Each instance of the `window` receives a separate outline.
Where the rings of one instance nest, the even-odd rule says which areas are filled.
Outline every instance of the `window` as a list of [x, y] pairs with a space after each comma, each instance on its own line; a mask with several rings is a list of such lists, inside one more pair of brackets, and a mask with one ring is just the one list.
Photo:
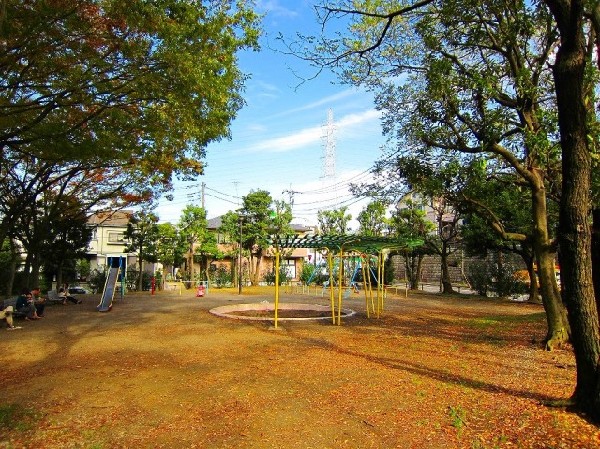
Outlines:
[[108, 242], [112, 244], [123, 244], [125, 239], [124, 238], [124, 233], [122, 232], [109, 232], [108, 235]]
[[295, 259], [285, 259], [280, 262], [283, 269], [284, 267], [286, 271], [291, 279], [296, 279], [296, 270]]

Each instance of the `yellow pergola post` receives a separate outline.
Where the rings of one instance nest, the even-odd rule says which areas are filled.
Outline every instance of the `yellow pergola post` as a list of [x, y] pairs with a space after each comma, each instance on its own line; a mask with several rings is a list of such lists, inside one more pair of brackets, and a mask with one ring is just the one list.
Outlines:
[[[336, 235], [326, 236], [287, 237], [282, 240], [278, 237], [272, 240], [276, 247], [275, 258], [276, 281], [275, 316], [275, 327], [278, 327], [279, 288], [280, 248], [319, 248], [327, 251], [327, 260], [329, 267], [329, 289], [333, 324], [341, 325], [341, 313], [344, 294], [343, 284], [344, 276], [344, 250], [349, 251], [350, 254], [357, 253], [361, 255], [361, 263], [365, 292], [365, 301], [367, 317], [376, 313], [378, 318], [383, 311], [386, 298], [385, 273], [385, 258], [391, 249], [395, 250], [415, 247], [422, 244], [421, 240], [411, 239], [404, 243], [395, 238]], [[334, 287], [335, 281], [334, 268], [335, 249], [339, 250], [339, 256], [340, 264], [338, 282], [337, 315]], [[377, 282], [377, 306], [375, 302], [372, 282], [375, 278]], [[373, 264], [377, 264], [377, 275], [375, 272]], [[407, 296], [408, 284], [405, 289], [405, 297]], [[321, 297], [325, 293], [323, 287]]]
[[368, 285], [367, 272], [365, 268], [365, 259], [364, 255], [361, 255], [361, 269], [363, 281], [363, 286], [365, 297], [365, 303], [367, 318], [370, 318], [369, 295], [368, 294]]
[[338, 315], [337, 320], [337, 324], [340, 325], [341, 323], [341, 311], [342, 305], [343, 287], [342, 282], [343, 284], [343, 244], [340, 248], [339, 258], [340, 262], [338, 277], [338, 308], [337, 313]]
[[332, 317], [332, 324], [336, 324], [335, 305], [334, 299], [333, 282], [333, 255], [331, 250], [327, 248], [328, 252], [328, 256], [329, 278], [330, 300], [331, 305]]
[[274, 328], [277, 329], [278, 325], [278, 316], [279, 294], [279, 274], [280, 258], [280, 254], [277, 246], [275, 253], [275, 292], [274, 315]]
[[378, 278], [377, 295], [377, 317], [379, 318], [383, 310], [383, 293], [384, 289], [383, 278], [383, 273], [382, 254], [380, 251], [377, 255], [377, 274]]
[[366, 274], [365, 279], [368, 286], [369, 297], [370, 301], [370, 308], [373, 313], [376, 313], [375, 305], [373, 299], [373, 292], [372, 288], [370, 264], [371, 262], [371, 257], [372, 256], [368, 255], [367, 260], [366, 270]]

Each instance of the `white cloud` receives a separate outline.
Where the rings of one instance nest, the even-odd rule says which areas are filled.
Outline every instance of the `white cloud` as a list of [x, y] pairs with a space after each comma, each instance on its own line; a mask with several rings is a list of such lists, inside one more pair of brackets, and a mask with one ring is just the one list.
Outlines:
[[335, 123], [338, 129], [353, 128], [366, 122], [374, 121], [379, 120], [381, 116], [381, 112], [374, 109], [371, 109], [360, 113], [349, 114], [342, 117], [339, 121]]
[[265, 140], [250, 146], [245, 149], [245, 152], [284, 152], [304, 147], [319, 141], [323, 133], [322, 127], [311, 127], [293, 133], [286, 136]]
[[[324, 126], [327, 124], [323, 123], [321, 126], [302, 129], [281, 137], [263, 140], [255, 144], [248, 145], [244, 150], [245, 153], [260, 152], [269, 152], [278, 153], [285, 152], [321, 143], [325, 134]], [[339, 133], [353, 132], [365, 124], [379, 119], [380, 113], [374, 109], [370, 109], [360, 113], [355, 113], [344, 116], [338, 121], [333, 120], [336, 131], [336, 138]]]
[[311, 103], [295, 108], [286, 110], [272, 116], [273, 118], [292, 115], [299, 112], [321, 108], [324, 106], [331, 106], [336, 102], [343, 100], [358, 93], [355, 90], [349, 89], [320, 99]]
[[280, 4], [280, 2], [276, 0], [258, 0], [257, 3], [257, 9], [262, 10], [268, 12], [266, 13], [289, 18], [298, 16], [298, 12], [290, 9]]

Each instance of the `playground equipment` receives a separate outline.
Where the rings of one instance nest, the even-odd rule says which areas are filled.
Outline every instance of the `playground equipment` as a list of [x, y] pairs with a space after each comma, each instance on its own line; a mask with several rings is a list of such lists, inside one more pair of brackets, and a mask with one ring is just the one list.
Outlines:
[[115, 289], [118, 280], [120, 279], [121, 283], [121, 299], [123, 298], [125, 286], [125, 279], [123, 275], [125, 264], [125, 259], [122, 255], [118, 257], [108, 257], [109, 272], [108, 273], [100, 302], [97, 307], [98, 312], [107, 312], [111, 310], [114, 297]]
[[[285, 237], [277, 236], [269, 242], [275, 247], [275, 288], [274, 327], [277, 329], [279, 297], [279, 272], [280, 250], [290, 248], [313, 248], [327, 251], [327, 265], [329, 269], [329, 279], [328, 284], [330, 296], [332, 318], [333, 324], [341, 325], [341, 312], [342, 308], [344, 269], [343, 258], [348, 256], [355, 257], [360, 257], [360, 265], [363, 276], [367, 317], [374, 313], [379, 317], [383, 309], [385, 296], [384, 269], [384, 262], [390, 250], [407, 250], [424, 244], [421, 240], [413, 239], [403, 239], [391, 237], [371, 237], [351, 235], [323, 235], [319, 236], [299, 237]], [[335, 300], [334, 263], [334, 254], [337, 254], [337, 305]], [[372, 273], [375, 279], [376, 295], [373, 294], [373, 283], [370, 278]], [[350, 283], [350, 289], [356, 276], [355, 272]]]
[[[238, 312], [270, 312], [274, 311], [274, 304], [265, 301], [261, 303], [241, 304], [235, 304], [220, 306], [209, 310], [210, 313], [219, 316], [235, 319], [244, 320], [265, 321], [269, 321], [273, 318], [266, 316], [243, 315]], [[310, 312], [325, 312], [330, 309], [326, 306], [311, 304], [287, 303], [285, 304], [279, 304], [279, 310], [299, 311]], [[279, 320], [297, 321], [318, 320], [330, 319], [329, 317], [316, 315], [309, 317], [279, 317]], [[354, 315], [355, 311], [351, 309], [342, 309], [342, 316], [348, 317]]]

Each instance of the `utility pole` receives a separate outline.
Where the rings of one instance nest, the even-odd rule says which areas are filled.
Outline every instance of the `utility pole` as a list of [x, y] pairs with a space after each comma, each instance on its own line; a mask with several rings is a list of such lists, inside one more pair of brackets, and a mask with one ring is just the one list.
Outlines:
[[290, 188], [288, 191], [287, 189], [282, 192], [282, 194], [286, 194], [286, 192], [289, 196], [289, 200], [290, 208], [293, 212], [294, 196], [297, 193], [303, 193], [301, 192], [292, 190], [291, 185], [290, 183]]
[[242, 226], [243, 222], [243, 218], [241, 214], [238, 218], [239, 218], [239, 235], [240, 239], [239, 246], [239, 255], [238, 278], [238, 294], [241, 295], [242, 291], [242, 283], [243, 279], [242, 272], [242, 254], [243, 236], [242, 232], [243, 230]]
[[201, 206], [204, 210], [205, 208], [205, 186], [206, 186], [205, 182], [202, 182], [201, 185]]

